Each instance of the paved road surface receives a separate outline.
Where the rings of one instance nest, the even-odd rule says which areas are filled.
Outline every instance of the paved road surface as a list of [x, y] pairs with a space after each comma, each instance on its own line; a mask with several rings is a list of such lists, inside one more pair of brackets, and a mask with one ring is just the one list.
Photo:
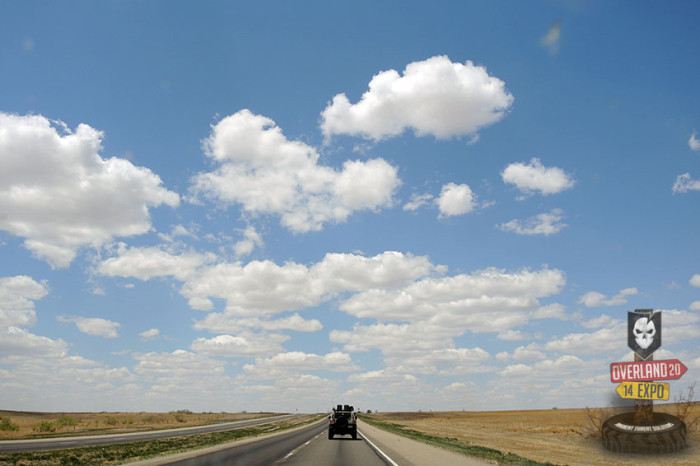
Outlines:
[[349, 436], [337, 436], [332, 440], [328, 440], [327, 427], [328, 420], [324, 419], [320, 422], [289, 432], [266, 437], [245, 443], [239, 442], [226, 446], [214, 447], [203, 452], [194, 452], [138, 463], [141, 466], [169, 465], [186, 466], [221, 465], [261, 465], [294, 466], [305, 465], [364, 466], [385, 466], [389, 463], [366, 442], [360, 435], [356, 441]]
[[187, 435], [216, 432], [253, 426], [292, 417], [292, 414], [272, 417], [193, 427], [155, 431], [94, 436], [72, 437], [29, 440], [0, 441], [0, 452], [8, 453], [26, 451], [39, 451], [63, 449], [112, 444], [126, 443], [157, 439], [177, 437]]
[[274, 465], [286, 466], [330, 465], [337, 466], [381, 466], [392, 465], [378, 451], [373, 449], [361, 433], [355, 441], [350, 435], [342, 436], [336, 435], [333, 440], [328, 439], [327, 429], [324, 428], [322, 432], [311, 440], [288, 453], [286, 457]]
[[287, 466], [311, 465], [354, 466], [433, 466], [438, 465], [471, 466], [481, 466], [487, 463], [380, 430], [360, 422], [358, 439], [354, 440], [349, 436], [336, 436], [332, 441], [327, 438], [327, 419], [289, 432], [280, 433], [258, 439], [252, 439], [210, 448], [197, 452], [191, 452], [135, 463], [139, 466], [176, 465], [181, 466], [224, 465], [264, 465]]
[[[274, 465], [283, 466], [314, 465], [352, 466], [430, 466], [447, 464], [471, 466], [488, 464], [470, 458], [380, 430], [360, 421], [358, 440], [353, 440], [350, 435], [337, 436], [332, 440], [327, 439], [327, 418], [318, 422], [288, 431], [261, 437], [242, 440], [201, 450], [148, 460], [135, 464], [146, 466], [173, 464], [184, 466], [215, 465]], [[238, 428], [266, 422], [273, 418], [155, 432], [89, 437], [0, 442], [0, 451], [9, 452], [72, 448], [89, 445], [132, 442], [153, 438], [171, 437], [198, 433]], [[291, 416], [281, 416], [273, 419], [287, 418]]]

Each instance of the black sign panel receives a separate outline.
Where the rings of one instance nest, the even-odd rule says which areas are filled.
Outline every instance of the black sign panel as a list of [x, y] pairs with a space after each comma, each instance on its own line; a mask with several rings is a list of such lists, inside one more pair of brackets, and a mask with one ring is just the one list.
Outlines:
[[646, 311], [644, 312], [628, 312], [628, 345], [641, 359], [646, 360], [655, 351], [661, 346], [661, 338], [662, 334], [661, 323], [661, 312], [652, 313], [652, 311]]

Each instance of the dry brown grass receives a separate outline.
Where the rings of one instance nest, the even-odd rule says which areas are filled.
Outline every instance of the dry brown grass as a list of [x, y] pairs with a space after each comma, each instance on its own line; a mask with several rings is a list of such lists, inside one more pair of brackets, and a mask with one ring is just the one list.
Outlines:
[[[4, 440], [51, 435], [83, 435], [134, 432], [192, 426], [220, 422], [247, 420], [271, 415], [258, 413], [193, 413], [186, 411], [182, 411], [166, 413], [112, 413], [108, 412], [98, 413], [47, 413], [12, 411], [0, 411], [0, 417], [10, 419], [12, 424], [18, 425], [19, 429], [14, 431], [6, 431], [0, 430], [0, 440]], [[54, 430], [40, 429], [42, 425], [46, 427], [50, 425]]]
[[676, 396], [674, 406], [677, 408], [674, 414], [685, 422], [689, 431], [694, 433], [700, 429], [700, 415], [698, 415], [700, 404], [694, 401], [695, 397], [694, 393], [695, 387], [695, 383], [694, 383]]
[[[373, 414], [372, 417], [382, 421], [401, 425], [426, 434], [446, 438], [455, 438], [470, 444], [496, 449], [504, 453], [512, 453], [531, 460], [564, 465], [700, 465], [700, 434], [697, 430], [688, 433], [689, 446], [681, 452], [652, 457], [640, 455], [616, 454], [604, 449], [600, 438], [591, 434], [595, 427], [591, 423], [591, 410], [580, 409], [542, 410], [485, 412], [405, 412]], [[673, 405], [657, 405], [655, 411], [676, 414], [678, 408]], [[610, 409], [596, 411], [603, 421], [614, 412]]]

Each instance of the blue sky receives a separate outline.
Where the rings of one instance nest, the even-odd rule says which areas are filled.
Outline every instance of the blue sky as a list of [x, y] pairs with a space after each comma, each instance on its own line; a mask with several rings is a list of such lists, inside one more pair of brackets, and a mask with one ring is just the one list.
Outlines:
[[627, 312], [640, 307], [662, 310], [664, 341], [654, 358], [680, 358], [690, 369], [672, 388], [672, 398], [697, 379], [700, 368], [700, 96], [697, 90], [700, 9], [694, 2], [553, 2], [126, 2], [0, 2], [0, 385], [4, 410], [318, 410], [340, 403], [381, 410], [514, 409], [611, 405], [616, 399], [608, 364], [632, 359], [627, 344]]

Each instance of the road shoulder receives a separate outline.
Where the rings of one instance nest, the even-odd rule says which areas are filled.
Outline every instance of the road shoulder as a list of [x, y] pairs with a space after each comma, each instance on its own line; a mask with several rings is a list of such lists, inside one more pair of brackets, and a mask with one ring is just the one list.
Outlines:
[[385, 431], [372, 426], [358, 419], [359, 430], [362, 436], [367, 438], [378, 447], [400, 466], [433, 466], [437, 464], [446, 464], [458, 466], [482, 466], [490, 463], [437, 447], [412, 439]]

